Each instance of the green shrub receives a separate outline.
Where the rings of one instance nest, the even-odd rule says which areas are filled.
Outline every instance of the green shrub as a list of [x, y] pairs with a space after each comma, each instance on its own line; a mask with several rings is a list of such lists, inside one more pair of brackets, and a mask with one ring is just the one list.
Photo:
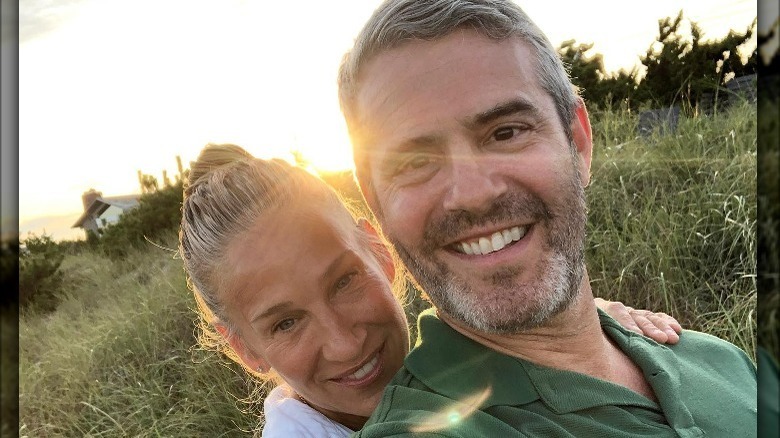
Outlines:
[[146, 240], [154, 241], [173, 230], [178, 229], [181, 218], [181, 205], [183, 194], [183, 183], [180, 179], [177, 183], [152, 192], [143, 194], [140, 199], [137, 207], [123, 214], [117, 223], [109, 226], [102, 232], [98, 246], [108, 255], [115, 258], [125, 256], [131, 248], [136, 248], [142, 246]]
[[55, 242], [47, 234], [40, 236], [32, 235], [23, 242], [26, 247], [26, 251], [22, 251], [19, 258], [19, 307], [26, 309], [30, 308], [41, 311], [48, 312], [53, 311], [56, 307], [59, 299], [62, 274], [59, 269], [64, 257], [64, 255]]

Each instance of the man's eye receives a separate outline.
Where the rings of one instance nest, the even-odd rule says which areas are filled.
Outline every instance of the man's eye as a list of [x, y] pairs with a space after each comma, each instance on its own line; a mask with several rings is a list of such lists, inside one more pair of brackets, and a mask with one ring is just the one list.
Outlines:
[[291, 318], [289, 318], [281, 321], [274, 326], [273, 330], [274, 332], [281, 331], [289, 331], [293, 326], [295, 322], [295, 320]]
[[518, 132], [519, 134], [519, 129], [514, 127], [504, 127], [496, 130], [493, 134], [493, 139], [497, 141], [505, 141], [510, 139], [514, 137]]
[[410, 170], [414, 170], [422, 168], [429, 164], [433, 161], [433, 157], [427, 154], [417, 154], [403, 162], [403, 163], [400, 167], [401, 172]]

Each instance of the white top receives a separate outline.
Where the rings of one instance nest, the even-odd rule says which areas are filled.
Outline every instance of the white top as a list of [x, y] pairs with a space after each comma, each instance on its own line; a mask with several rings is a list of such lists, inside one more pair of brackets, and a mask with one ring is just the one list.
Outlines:
[[295, 398], [292, 390], [284, 384], [273, 389], [264, 400], [265, 423], [261, 436], [267, 438], [303, 437], [308, 438], [347, 438], [353, 431], [345, 426], [328, 418], [319, 412]]

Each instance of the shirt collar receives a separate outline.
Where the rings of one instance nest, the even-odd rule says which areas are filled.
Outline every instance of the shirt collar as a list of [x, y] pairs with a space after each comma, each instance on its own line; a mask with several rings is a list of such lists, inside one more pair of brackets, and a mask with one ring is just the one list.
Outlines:
[[454, 400], [464, 400], [488, 390], [487, 399], [479, 405], [484, 409], [491, 406], [527, 404], [540, 398], [527, 373], [517, 359], [494, 351], [460, 334], [438, 318], [435, 313], [435, 309], [428, 309], [418, 317], [418, 337], [415, 347], [405, 360], [405, 365], [409, 372], [434, 391]]
[[[415, 347], [405, 360], [407, 370], [433, 391], [454, 400], [465, 400], [490, 388], [490, 392], [485, 401], [480, 404], [481, 409], [503, 405], [523, 405], [540, 399], [552, 410], [558, 413], [566, 413], [598, 406], [619, 404], [658, 408], [657, 404], [624, 387], [578, 373], [541, 366], [497, 352], [466, 337], [456, 331], [437, 317], [434, 309], [429, 309], [420, 314], [418, 321], [418, 337]], [[625, 329], [599, 309], [600, 323], [609, 336], [642, 368], [645, 375], [653, 373], [664, 373], [669, 387], [679, 382], [678, 367], [673, 353], [667, 348], [647, 338]]]

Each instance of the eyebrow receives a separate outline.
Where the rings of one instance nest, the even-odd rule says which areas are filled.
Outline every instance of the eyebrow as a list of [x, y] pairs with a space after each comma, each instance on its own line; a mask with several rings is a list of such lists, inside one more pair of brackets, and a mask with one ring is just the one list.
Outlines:
[[293, 303], [290, 301], [287, 301], [280, 303], [270, 307], [255, 317], [250, 321], [250, 324], [253, 324], [274, 314], [283, 312], [292, 306]]
[[526, 114], [534, 118], [539, 118], [541, 113], [537, 107], [527, 100], [523, 98], [516, 98], [506, 102], [500, 103], [485, 111], [479, 113], [468, 119], [464, 124], [470, 128], [473, 128], [484, 125], [506, 116], [518, 114]]
[[321, 280], [324, 281], [333, 275], [333, 274], [338, 268], [341, 264], [343, 260], [351, 255], [355, 255], [354, 251], [350, 249], [345, 249], [326, 269], [321, 277]]
[[[500, 103], [485, 111], [476, 114], [466, 119], [463, 124], [470, 129], [474, 130], [479, 127], [483, 126], [503, 117], [519, 114], [525, 114], [535, 119], [541, 118], [541, 111], [527, 99], [518, 97], [508, 101]], [[402, 153], [406, 151], [429, 147], [434, 147], [438, 145], [443, 141], [440, 135], [424, 135], [407, 139], [401, 142], [397, 149], [393, 153]]]

